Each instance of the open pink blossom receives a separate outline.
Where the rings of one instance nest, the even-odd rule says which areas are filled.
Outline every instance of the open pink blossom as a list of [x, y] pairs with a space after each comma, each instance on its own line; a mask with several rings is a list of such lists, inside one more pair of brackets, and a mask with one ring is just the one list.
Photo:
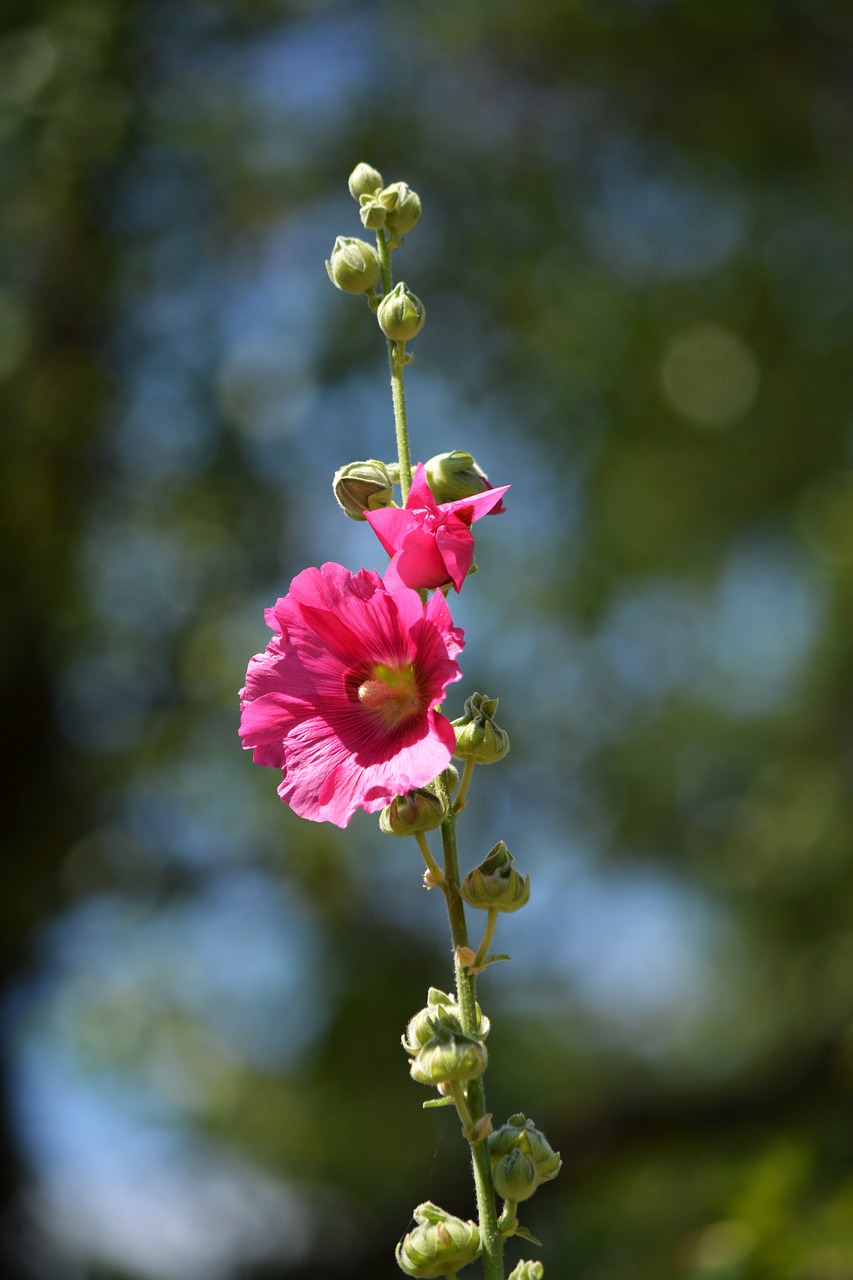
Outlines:
[[392, 558], [385, 574], [385, 583], [392, 589], [402, 587], [434, 589], [451, 582], [458, 593], [473, 560], [474, 540], [470, 530], [471, 524], [498, 507], [509, 486], [490, 489], [480, 494], [437, 505], [428, 484], [424, 466], [419, 463], [404, 507], [364, 511], [365, 517]]
[[264, 613], [267, 623], [276, 633], [265, 651], [251, 659], [241, 697], [240, 736], [257, 763], [283, 769], [279, 795], [301, 817], [346, 826], [357, 807], [374, 813], [398, 795], [429, 783], [449, 764], [455, 744], [454, 730], [437, 709], [449, 684], [461, 678], [456, 656], [463, 646], [463, 632], [454, 626], [444, 597], [438, 592], [425, 604], [413, 589], [390, 590], [379, 574], [366, 570], [353, 574], [339, 564], [327, 563], [320, 568], [308, 568], [294, 578], [288, 594]]

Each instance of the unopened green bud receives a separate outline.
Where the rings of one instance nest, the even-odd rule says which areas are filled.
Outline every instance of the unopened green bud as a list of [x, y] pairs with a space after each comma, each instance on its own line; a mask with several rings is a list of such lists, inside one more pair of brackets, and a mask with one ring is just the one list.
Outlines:
[[356, 238], [338, 236], [335, 241], [330, 260], [326, 262], [327, 273], [335, 286], [343, 291], [354, 294], [364, 294], [372, 291], [379, 279], [380, 271], [379, 260], [375, 250], [368, 243]]
[[515, 1148], [497, 1160], [492, 1166], [492, 1175], [495, 1192], [503, 1198], [515, 1201], [527, 1200], [537, 1189], [539, 1182], [533, 1162], [519, 1149]]
[[488, 1138], [490, 1156], [494, 1162], [517, 1149], [530, 1160], [534, 1168], [539, 1183], [552, 1180], [560, 1170], [562, 1162], [559, 1153], [554, 1151], [543, 1134], [535, 1126], [533, 1120], [527, 1120], [523, 1114], [519, 1113], [510, 1117], [508, 1122], [492, 1133]]
[[[436, 1019], [449, 1018], [453, 1009], [452, 1016], [456, 1016], [457, 1008], [453, 997], [432, 986], [428, 993], [427, 1005], [411, 1018], [407, 1026], [406, 1032], [402, 1038], [402, 1044], [407, 1053], [414, 1055], [433, 1037]], [[457, 1017], [456, 1025], [461, 1032], [461, 1022]]]
[[385, 226], [397, 235], [404, 235], [414, 227], [423, 212], [420, 197], [404, 182], [398, 182], [390, 185], [380, 192], [377, 198], [386, 210]]
[[379, 821], [380, 828], [384, 833], [399, 836], [406, 836], [435, 829], [441, 825], [447, 815], [448, 807], [435, 792], [427, 788], [420, 788], [394, 798], [391, 803], [382, 810]]
[[[437, 503], [456, 501], [479, 494], [493, 487], [471, 454], [463, 451], [455, 450], [436, 455], [429, 459], [425, 465], [426, 478], [432, 493]], [[502, 510], [502, 503], [497, 509]]]
[[[428, 992], [427, 1005], [409, 1020], [406, 1033], [402, 1039], [403, 1046], [409, 1054], [416, 1055], [419, 1051], [435, 1034], [437, 1023], [440, 1028], [462, 1033], [461, 1011], [454, 998], [439, 989], [431, 987]], [[477, 1026], [476, 1039], [484, 1041], [490, 1031], [490, 1020], [482, 1014], [480, 1006], [476, 1003]]]
[[425, 319], [425, 310], [423, 304], [407, 287], [404, 283], [400, 282], [384, 297], [377, 310], [377, 319], [386, 337], [394, 341], [405, 342], [415, 337], [422, 327]]
[[369, 230], [377, 230], [384, 226], [386, 218], [386, 210], [379, 202], [375, 195], [366, 194], [359, 197], [359, 216], [364, 227]]
[[541, 1262], [537, 1261], [520, 1261], [510, 1274], [508, 1280], [543, 1280], [544, 1276], [544, 1268]]
[[432, 1035], [410, 1062], [410, 1073], [413, 1079], [421, 1083], [434, 1086], [449, 1082], [462, 1082], [478, 1078], [485, 1070], [487, 1063], [487, 1053], [484, 1045], [478, 1040], [451, 1029], [439, 1020], [435, 1024]]
[[512, 866], [514, 859], [503, 841], [499, 841], [479, 866], [467, 874], [461, 886], [462, 897], [469, 905], [475, 908], [505, 912], [514, 912], [526, 904], [530, 893], [530, 876], [522, 878]]
[[465, 701], [463, 716], [452, 722], [456, 735], [455, 757], [469, 759], [480, 764], [494, 763], [504, 758], [509, 750], [509, 739], [507, 733], [494, 722], [493, 717], [498, 705], [498, 699], [490, 699], [476, 692]]
[[338, 469], [333, 477], [333, 492], [338, 503], [346, 515], [354, 520], [365, 521], [364, 511], [393, 506], [393, 483], [384, 463], [373, 459], [349, 463]]
[[527, 1121], [517, 1141], [516, 1148], [527, 1154], [533, 1163], [540, 1182], [549, 1181], [556, 1177], [562, 1165], [561, 1157], [550, 1145], [542, 1132], [536, 1129], [532, 1121]]
[[376, 169], [364, 162], [360, 162], [353, 170], [348, 179], [348, 188], [352, 197], [358, 201], [362, 195], [371, 195], [379, 191], [383, 184], [382, 176]]
[[413, 1215], [417, 1225], [414, 1230], [406, 1234], [397, 1246], [396, 1257], [399, 1266], [406, 1274], [428, 1280], [459, 1270], [476, 1259], [480, 1251], [480, 1239], [477, 1225], [472, 1220], [464, 1221], [445, 1212], [431, 1202], [426, 1202], [416, 1208]]

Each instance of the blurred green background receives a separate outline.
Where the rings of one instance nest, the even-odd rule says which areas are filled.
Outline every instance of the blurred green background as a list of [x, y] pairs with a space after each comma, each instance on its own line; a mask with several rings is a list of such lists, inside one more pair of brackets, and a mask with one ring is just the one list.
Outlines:
[[563, 1152], [564, 1170], [526, 1212], [550, 1280], [851, 1280], [853, 1260], [853, 15], [846, 0], [182, 0], [7, 0], [0, 23], [0, 340], [7, 848], [0, 908], [0, 1257], [9, 1280], [366, 1280], [397, 1275], [391, 1250], [427, 1197], [466, 1217], [474, 1211], [458, 1124], [409, 1080], [398, 1036], [432, 984], [450, 980], [443, 902], [423, 892], [415, 843], [380, 837], [375, 820], [360, 814], [346, 833], [296, 820], [238, 744], [236, 697], [248, 657], [267, 643], [262, 611], [306, 564], [382, 565], [371, 530], [339, 516], [328, 483], [341, 462], [394, 453], [384, 347], [366, 306], [331, 289], [323, 265], [336, 235], [360, 232], [345, 177], [362, 158], [421, 193], [425, 216], [394, 261], [429, 312], [408, 379], [414, 456], [464, 447], [510, 492], [507, 515], [477, 525], [479, 572], [452, 607], [468, 634], [464, 682], [451, 690], [451, 715], [474, 688], [498, 697], [514, 751], [476, 781], [460, 835], [466, 867], [502, 837], [534, 880], [530, 906], [503, 922], [496, 943], [514, 959], [483, 977], [480, 996], [493, 1021], [488, 1097], [498, 1119], [523, 1108]]

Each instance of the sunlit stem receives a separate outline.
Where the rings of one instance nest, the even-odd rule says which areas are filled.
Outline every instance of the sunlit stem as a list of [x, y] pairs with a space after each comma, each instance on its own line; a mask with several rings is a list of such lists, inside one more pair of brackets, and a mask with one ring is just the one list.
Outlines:
[[475, 761], [470, 759], [466, 759], [461, 780], [456, 795], [454, 802], [454, 808], [458, 813], [464, 807], [469, 786], [472, 779], [475, 766]]
[[[403, 369], [406, 362], [405, 344], [387, 339], [389, 359], [392, 399], [402, 498], [405, 504], [411, 485], [411, 468], [403, 376]], [[383, 296], [391, 292], [392, 282], [389, 239], [381, 228], [376, 235], [381, 274]]]
[[499, 913], [497, 909], [489, 908], [487, 920], [482, 940], [473, 963], [472, 967], [475, 971], [481, 969], [493, 937]]
[[422, 832], [417, 832], [416, 837], [421, 853], [428, 870], [432, 883], [437, 887], [443, 887], [445, 878], [440, 868], [432, 856], [425, 834]]
[[[452, 809], [441, 827], [444, 861], [444, 883], [442, 887], [445, 897], [455, 958], [456, 992], [463, 1032], [476, 1037], [478, 1029], [475, 975], [458, 960], [459, 949], [468, 947], [467, 924], [460, 889], [459, 864], [455, 827], [456, 815]], [[504, 1280], [503, 1253], [503, 1237], [498, 1228], [497, 1213], [487, 1144], [481, 1141], [471, 1144], [471, 1155], [479, 1222], [484, 1280]], [[481, 1078], [468, 1083], [467, 1099], [473, 1129], [486, 1114], [485, 1092]], [[449, 795], [442, 775], [436, 781], [438, 795], [447, 803]]]

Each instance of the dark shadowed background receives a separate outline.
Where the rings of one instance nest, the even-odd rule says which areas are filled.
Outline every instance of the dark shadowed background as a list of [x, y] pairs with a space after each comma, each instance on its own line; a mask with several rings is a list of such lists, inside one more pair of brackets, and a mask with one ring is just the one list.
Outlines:
[[450, 981], [443, 902], [422, 890], [416, 845], [382, 836], [363, 814], [344, 832], [299, 821], [277, 801], [275, 776], [239, 751], [236, 698], [248, 657], [267, 642], [262, 612], [308, 564], [383, 567], [373, 533], [339, 515], [328, 482], [343, 461], [394, 454], [384, 346], [366, 306], [333, 290], [322, 266], [337, 234], [360, 234], [345, 178], [359, 159], [418, 190], [426, 212], [394, 261], [429, 313], [408, 378], [414, 456], [464, 447], [510, 492], [507, 514], [477, 525], [479, 572], [452, 608], [468, 634], [464, 682], [450, 690], [451, 715], [474, 688], [498, 697], [514, 751], [476, 781], [460, 833], [466, 867], [503, 837], [534, 882], [530, 906], [502, 922], [497, 945], [514, 957], [480, 982], [493, 1027], [488, 1092], [497, 1119], [523, 1108], [563, 1152], [564, 1172], [529, 1204], [549, 1280], [850, 1280], [853, 1275], [853, 102], [853, 14], [845, 0], [313, 0], [6, 0], [0, 39], [0, 519], [3, 523], [6, 840], [0, 908], [0, 1254], [9, 1280], [388, 1280], [412, 1206], [429, 1198], [466, 1217], [474, 1213], [464, 1152], [452, 1114], [423, 1111], [397, 1038], [431, 985]]

